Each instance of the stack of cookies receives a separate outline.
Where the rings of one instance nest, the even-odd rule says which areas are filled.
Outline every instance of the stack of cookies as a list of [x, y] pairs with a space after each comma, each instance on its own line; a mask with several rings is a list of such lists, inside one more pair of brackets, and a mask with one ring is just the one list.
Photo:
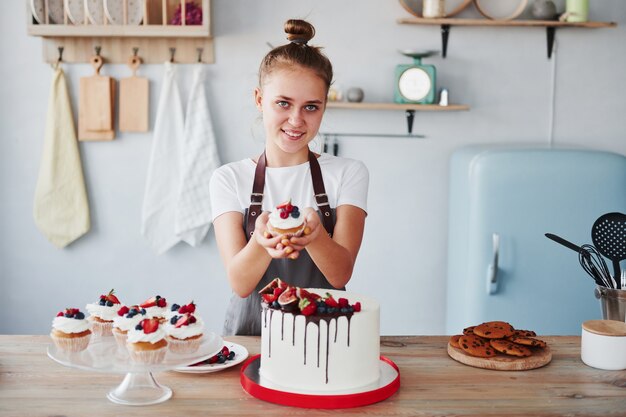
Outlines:
[[496, 357], [499, 353], [510, 356], [519, 357], [529, 357], [539, 350], [547, 346], [546, 342], [536, 338], [536, 333], [531, 330], [522, 330], [516, 329], [509, 323], [501, 321], [490, 321], [478, 325], [465, 328], [462, 335], [455, 335], [451, 337], [449, 342], [451, 346], [458, 348], [472, 356], [484, 358]]

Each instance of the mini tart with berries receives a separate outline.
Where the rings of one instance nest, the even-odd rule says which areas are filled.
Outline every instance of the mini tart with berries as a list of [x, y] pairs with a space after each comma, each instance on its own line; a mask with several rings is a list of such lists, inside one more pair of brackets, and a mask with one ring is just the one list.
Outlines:
[[275, 236], [282, 235], [289, 237], [292, 236], [298, 236], [303, 233], [305, 226], [304, 216], [300, 213], [299, 208], [291, 203], [291, 199], [278, 205], [275, 210], [270, 213], [267, 225], [268, 231]]
[[193, 312], [185, 312], [181, 314], [172, 316], [169, 321], [165, 324], [165, 330], [170, 349], [173, 353], [186, 354], [196, 352], [201, 344], [204, 328], [204, 324], [201, 318], [197, 317]]
[[144, 319], [146, 318], [146, 310], [137, 305], [133, 306], [123, 306], [118, 310], [117, 315], [113, 322], [112, 333], [120, 347], [125, 348], [126, 346], [128, 331], [132, 329]]
[[136, 363], [147, 364], [157, 364], [162, 362], [167, 351], [167, 342], [165, 338], [165, 333], [158, 318], [145, 318], [132, 329], [128, 331], [126, 346], [132, 361]]
[[165, 321], [168, 311], [168, 306], [166, 298], [157, 295], [150, 298], [140, 304], [140, 307], [146, 310], [147, 318], [157, 318], [162, 321]]
[[79, 352], [85, 350], [89, 344], [92, 332], [90, 323], [85, 317], [83, 312], [76, 308], [68, 308], [56, 314], [58, 315], [52, 321], [52, 330], [50, 334], [53, 341], [58, 348], [69, 352]]
[[113, 321], [117, 315], [117, 312], [122, 305], [118, 298], [114, 293], [114, 288], [109, 293], [104, 295], [100, 295], [98, 303], [91, 303], [86, 305], [86, 309], [90, 315], [89, 319], [92, 323], [92, 330], [95, 335], [104, 336], [112, 336], [112, 331]]

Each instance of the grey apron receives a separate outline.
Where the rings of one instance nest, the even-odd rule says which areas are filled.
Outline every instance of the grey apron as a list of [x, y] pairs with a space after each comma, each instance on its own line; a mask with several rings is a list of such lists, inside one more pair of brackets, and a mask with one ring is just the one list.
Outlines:
[[[280, 278], [293, 286], [309, 288], [324, 288], [333, 289], [319, 269], [311, 259], [307, 251], [303, 250], [297, 260], [287, 259], [272, 259], [267, 270], [253, 292], [246, 299], [233, 294], [226, 313], [222, 335], [261, 335], [261, 299], [258, 292], [276, 277]], [[320, 167], [314, 154], [309, 151], [309, 160], [316, 201], [319, 209], [318, 213], [327, 232], [332, 236], [335, 219], [335, 209], [330, 209], [323, 183]], [[254, 224], [261, 211], [265, 174], [266, 161], [264, 152], [258, 159], [250, 206], [244, 213], [244, 227], [246, 231], [246, 237], [248, 241], [254, 230]]]

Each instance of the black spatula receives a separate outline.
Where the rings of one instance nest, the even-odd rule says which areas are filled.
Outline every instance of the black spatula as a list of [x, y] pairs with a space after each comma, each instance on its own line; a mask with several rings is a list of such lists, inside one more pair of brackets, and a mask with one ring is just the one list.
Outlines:
[[626, 214], [616, 212], [601, 215], [594, 223], [591, 232], [591, 237], [594, 245], [603, 256], [612, 261], [614, 272], [614, 278], [618, 288], [621, 288], [620, 269], [619, 263], [626, 258]]

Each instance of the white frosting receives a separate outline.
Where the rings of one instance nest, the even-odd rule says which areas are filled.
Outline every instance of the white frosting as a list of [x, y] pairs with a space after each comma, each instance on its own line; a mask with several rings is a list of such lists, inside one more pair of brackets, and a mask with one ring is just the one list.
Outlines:
[[[305, 329], [306, 320], [305, 316], [285, 313], [279, 310], [262, 310], [261, 357], [260, 374], [263, 378], [278, 386], [307, 391], [339, 391], [352, 389], [377, 383], [380, 376], [380, 340], [379, 331], [380, 309], [378, 302], [367, 297], [342, 291], [321, 289], [306, 289], [322, 295], [329, 291], [335, 299], [342, 297], [347, 298], [351, 304], [361, 302], [362, 310], [353, 314], [349, 322], [346, 317], [319, 320], [319, 326], [311, 321]], [[326, 369], [328, 369], [328, 382], [326, 382]]]
[[64, 333], [80, 333], [90, 329], [90, 324], [88, 320], [84, 319], [80, 319], [70, 318], [63, 316], [58, 316], [53, 319], [52, 326], [55, 329], [60, 331]]
[[270, 213], [269, 217], [269, 221], [273, 227], [283, 229], [288, 229], [295, 228], [301, 226], [304, 222], [304, 216], [301, 212], [299, 217], [297, 218], [292, 217], [291, 214], [285, 219], [281, 218], [280, 215], [281, 209], [276, 209]]
[[147, 317], [139, 313], [130, 318], [127, 318], [126, 315], [122, 316], [117, 316], [113, 321], [113, 327], [124, 331], [128, 331], [132, 329], [144, 319]]
[[91, 316], [97, 317], [105, 321], [113, 321], [117, 315], [117, 311], [121, 308], [122, 304], [115, 304], [112, 306], [100, 305], [97, 303], [91, 303], [86, 305], [86, 310], [89, 312]]
[[165, 333], [162, 327], [163, 326], [159, 326], [156, 331], [148, 334], [144, 333], [143, 329], [141, 330], [137, 330], [133, 328], [128, 331], [128, 336], [127, 343], [148, 342], [153, 344], [165, 339]]
[[172, 324], [169, 321], [165, 324], [164, 329], [167, 335], [174, 337], [178, 339], [186, 339], [195, 336], [203, 334], [204, 324], [203, 320], [197, 316], [193, 316], [196, 317], [196, 322], [188, 325], [184, 325], [177, 328]]
[[158, 318], [166, 317], [168, 309], [168, 307], [163, 307], [154, 306], [146, 308], [145, 307], [146, 313], [146, 317], [149, 318], [159, 317]]

